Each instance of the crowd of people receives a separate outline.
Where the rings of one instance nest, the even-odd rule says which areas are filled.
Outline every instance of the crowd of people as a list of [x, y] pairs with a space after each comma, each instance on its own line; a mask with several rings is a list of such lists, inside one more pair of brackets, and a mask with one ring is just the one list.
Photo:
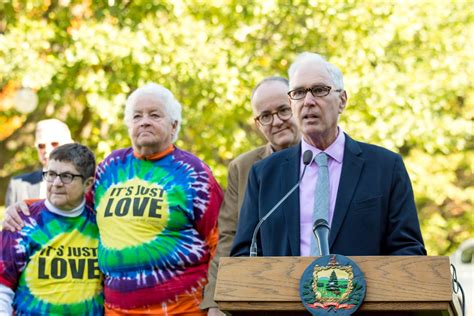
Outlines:
[[[44, 195], [39, 188], [30, 195], [26, 184], [15, 185], [30, 177], [20, 176], [11, 180], [3, 230], [0, 234], [0, 312], [19, 315], [37, 314], [131, 315], [221, 315], [214, 294], [219, 258], [226, 256], [249, 256], [254, 227], [301, 178], [301, 185], [272, 215], [262, 226], [257, 237], [258, 254], [264, 256], [315, 256], [312, 228], [316, 217], [324, 217], [330, 226], [329, 243], [331, 253], [347, 255], [426, 255], [409, 177], [400, 155], [379, 147], [354, 140], [337, 124], [348, 100], [341, 70], [316, 53], [301, 53], [289, 68], [289, 80], [282, 77], [266, 77], [254, 89], [250, 98], [255, 124], [268, 143], [235, 158], [228, 166], [228, 186], [224, 194], [208, 166], [193, 154], [175, 146], [182, 122], [181, 105], [172, 93], [163, 86], [152, 83], [140, 87], [130, 94], [125, 104], [123, 119], [133, 146], [115, 150], [96, 166], [94, 156], [87, 147], [73, 143], [69, 130], [63, 129], [63, 137], [43, 140], [37, 135], [36, 143], [40, 157], [46, 147], [54, 148], [31, 183], [44, 185]], [[327, 189], [323, 200], [317, 188], [322, 181], [321, 171], [325, 166], [328, 171]], [[303, 153], [311, 150], [313, 159], [307, 163], [307, 173], [302, 177]]]

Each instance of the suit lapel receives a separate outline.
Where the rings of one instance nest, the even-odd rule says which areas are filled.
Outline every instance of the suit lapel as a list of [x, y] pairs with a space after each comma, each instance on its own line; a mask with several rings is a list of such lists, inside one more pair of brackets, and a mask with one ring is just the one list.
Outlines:
[[[288, 235], [291, 251], [291, 255], [296, 256], [300, 256], [300, 217], [299, 194], [299, 190], [297, 189], [288, 197], [287, 202], [283, 203], [286, 225], [288, 229]], [[294, 185], [298, 182], [300, 171], [300, 159], [301, 145], [299, 144], [292, 147], [288, 150], [288, 154], [281, 166], [280, 172], [281, 178], [280, 177], [281, 188], [280, 190], [279, 199], [289, 192]], [[281, 231], [285, 231], [284, 227]]]
[[359, 157], [362, 152], [359, 145], [346, 134], [345, 137], [346, 137], [342, 170], [340, 180], [336, 201], [334, 214], [329, 239], [329, 246], [332, 247], [346, 215], [360, 176], [365, 160]]

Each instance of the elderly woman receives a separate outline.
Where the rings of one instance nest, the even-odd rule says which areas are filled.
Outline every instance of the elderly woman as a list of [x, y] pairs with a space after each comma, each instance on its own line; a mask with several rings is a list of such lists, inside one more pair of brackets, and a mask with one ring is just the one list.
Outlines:
[[99, 251], [99, 265], [105, 276], [104, 287], [106, 314], [161, 314], [198, 315], [202, 314], [199, 308], [203, 287], [207, 281], [207, 268], [217, 242], [216, 220], [223, 193], [208, 167], [195, 156], [174, 146], [181, 125], [181, 106], [168, 89], [156, 84], [148, 84], [134, 91], [127, 100], [125, 110], [125, 119], [133, 147], [114, 151], [97, 167], [94, 199], [101, 239]]
[[47, 198], [31, 205], [29, 209], [31, 216], [24, 218], [26, 225], [19, 232], [0, 231], [0, 315], [11, 315], [14, 309], [15, 315], [103, 315], [102, 277], [98, 267], [97, 250], [99, 243], [99, 233], [91, 203], [86, 203], [85, 195], [93, 186], [95, 166], [95, 157], [88, 148], [79, 144], [67, 144], [55, 148], [50, 155], [46, 170], [42, 174], [47, 186]]
[[125, 119], [133, 147], [114, 151], [98, 165], [93, 195], [101, 242], [99, 246], [99, 267], [105, 276], [104, 283], [105, 309], [107, 315], [165, 315], [206, 315], [199, 308], [203, 288], [207, 281], [207, 268], [217, 243], [217, 217], [222, 198], [222, 192], [207, 165], [193, 155], [174, 146], [181, 125], [181, 106], [168, 89], [156, 84], [148, 84], [134, 91], [127, 100], [125, 110]]

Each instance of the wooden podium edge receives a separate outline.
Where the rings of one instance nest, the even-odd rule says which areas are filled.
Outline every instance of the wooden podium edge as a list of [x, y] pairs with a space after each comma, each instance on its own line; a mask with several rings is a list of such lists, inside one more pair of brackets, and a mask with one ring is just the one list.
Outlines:
[[[359, 311], [428, 311], [426, 310], [434, 311], [447, 312], [451, 315], [458, 315], [454, 311], [456, 310], [451, 302], [400, 302], [378, 303], [368, 302], [362, 304]], [[227, 311], [274, 311], [277, 305], [279, 311], [304, 311], [306, 310], [302, 303], [290, 302], [278, 302], [277, 304], [266, 302], [262, 302], [258, 301], [254, 302], [221, 302], [217, 303], [220, 310]]]
[[[306, 257], [278, 257], [236, 258], [222, 257], [225, 266], [223, 275], [220, 266], [219, 269], [215, 295], [215, 300], [221, 310], [232, 311], [305, 311], [304, 306], [295, 295], [295, 283], [308, 263], [312, 262], [316, 258]], [[442, 315], [460, 315], [460, 305], [453, 295], [452, 291], [448, 257], [421, 257], [398, 256], [386, 257], [349, 257], [356, 262], [362, 262], [367, 266], [374, 267], [374, 261], [380, 260], [381, 264], [392, 265], [398, 261], [402, 269], [404, 264], [411, 265], [420, 273], [430, 270], [429, 277], [425, 276], [420, 277], [426, 292], [427, 282], [433, 282], [430, 288], [432, 293], [424, 293], [428, 295], [433, 294], [428, 301], [420, 300], [415, 291], [412, 298], [397, 300], [395, 295], [391, 298], [395, 301], [384, 301], [373, 295], [361, 305], [360, 311], [440, 311]], [[251, 297], [243, 292], [252, 291], [249, 284], [253, 284], [257, 287], [273, 286], [274, 297], [269, 300], [264, 296], [255, 295]], [[369, 271], [365, 271], [368, 285], [368, 292], [373, 282], [384, 283], [376, 280], [381, 271]], [[275, 289], [282, 285], [288, 287], [280, 292]], [[272, 282], [272, 276], [279, 278], [276, 282]], [[408, 275], [413, 278], [412, 272], [408, 268]], [[436, 276], [436, 280], [428, 280], [434, 275]], [[265, 265], [265, 269], [261, 269], [260, 265]], [[235, 270], [236, 266], [241, 270]], [[284, 293], [292, 293], [288, 296]], [[223, 280], [218, 278], [223, 276]]]

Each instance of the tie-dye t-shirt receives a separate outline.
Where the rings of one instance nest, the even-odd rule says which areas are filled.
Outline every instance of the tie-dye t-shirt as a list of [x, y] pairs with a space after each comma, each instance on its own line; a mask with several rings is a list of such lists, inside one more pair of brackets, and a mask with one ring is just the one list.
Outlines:
[[107, 306], [120, 309], [130, 309], [160, 305], [165, 310], [185, 294], [195, 298], [195, 306], [199, 306], [202, 289], [206, 282], [208, 265], [217, 243], [217, 217], [222, 198], [222, 191], [206, 165], [194, 155], [174, 147], [170, 154], [155, 160], [138, 159], [134, 155], [132, 148], [115, 151], [98, 165], [94, 190], [94, 199], [101, 239], [99, 247], [99, 264], [101, 271], [105, 274], [104, 291]]
[[74, 217], [66, 217], [49, 212], [43, 201], [32, 204], [29, 209], [32, 216], [22, 216], [25, 224], [21, 231], [13, 233], [6, 231], [0, 232], [1, 245], [0, 258], [0, 283], [12, 289], [15, 293], [13, 305], [17, 315], [101, 315], [103, 311], [102, 276], [99, 270], [97, 256], [98, 252], [99, 236], [94, 213], [90, 205], [86, 205], [81, 215]]

